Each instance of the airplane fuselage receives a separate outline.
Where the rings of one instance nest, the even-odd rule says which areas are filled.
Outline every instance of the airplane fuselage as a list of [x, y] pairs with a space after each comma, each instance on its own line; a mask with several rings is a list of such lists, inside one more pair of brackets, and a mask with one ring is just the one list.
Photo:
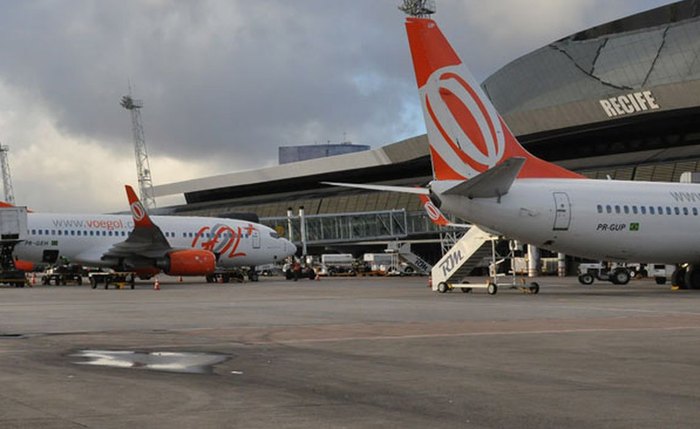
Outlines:
[[440, 197], [442, 209], [473, 223], [501, 233], [510, 238], [551, 250], [571, 255], [603, 260], [670, 263], [700, 263], [700, 184], [690, 184], [581, 179], [517, 179], [507, 193], [499, 198], [469, 198], [461, 196], [440, 194], [456, 182], [434, 181], [430, 188]]
[[[96, 215], [72, 214], [28, 213], [28, 228], [26, 240], [16, 246], [15, 254], [18, 258], [34, 262], [53, 262], [59, 257], [64, 257], [73, 262], [89, 266], [111, 266], [114, 261], [103, 260], [102, 255], [113, 245], [126, 239], [135, 225], [131, 215]], [[158, 224], [173, 248], [193, 248], [210, 250], [219, 256], [218, 265], [225, 268], [260, 265], [282, 260], [295, 251], [294, 246], [287, 240], [278, 236], [274, 230], [262, 225], [244, 221], [215, 218], [167, 216], [152, 216], [153, 221]]]

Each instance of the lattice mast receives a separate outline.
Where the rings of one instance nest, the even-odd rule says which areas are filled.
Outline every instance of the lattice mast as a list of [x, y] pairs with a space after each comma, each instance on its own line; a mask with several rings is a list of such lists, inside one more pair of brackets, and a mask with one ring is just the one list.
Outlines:
[[435, 0], [403, 0], [402, 4], [398, 8], [410, 16], [419, 17], [423, 18], [428, 17], [436, 12]]
[[0, 145], [0, 162], [2, 170], [2, 175], [5, 201], [11, 204], [15, 205], [15, 200], [10, 169], [8, 157], [9, 147], [5, 145]]
[[153, 192], [153, 187], [151, 174], [140, 111], [143, 106], [142, 100], [135, 100], [129, 95], [122, 97], [120, 105], [131, 112], [132, 129], [137, 167], [138, 183], [141, 202], [148, 209], [155, 208], [156, 204]]

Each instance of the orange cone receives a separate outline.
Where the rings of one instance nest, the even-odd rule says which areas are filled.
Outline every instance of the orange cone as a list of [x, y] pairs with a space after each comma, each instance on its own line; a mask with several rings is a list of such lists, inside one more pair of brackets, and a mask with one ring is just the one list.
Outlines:
[[180, 275], [178, 280], [181, 284], [183, 281], [183, 277], [181, 276]]
[[161, 290], [160, 289], [160, 283], [157, 277], [156, 276], [154, 283], [153, 289], [157, 291]]
[[33, 272], [31, 278], [31, 284], [32, 286], [36, 284], [36, 273]]

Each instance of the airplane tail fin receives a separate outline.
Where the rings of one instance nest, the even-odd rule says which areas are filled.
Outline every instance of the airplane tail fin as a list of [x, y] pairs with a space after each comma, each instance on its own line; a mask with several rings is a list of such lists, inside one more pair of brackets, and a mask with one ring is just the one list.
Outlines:
[[527, 159], [517, 178], [582, 178], [578, 174], [535, 157], [523, 148], [509, 129], [475, 79], [464, 65], [434, 21], [430, 19], [409, 17], [406, 21], [406, 28], [429, 141], [434, 178], [438, 180], [463, 180], [471, 178], [513, 157], [521, 157]]
[[137, 196], [133, 188], [129, 185], [125, 185], [128, 200], [133, 219], [134, 219], [135, 227], [153, 227], [154, 225], [149, 216], [145, 208]]

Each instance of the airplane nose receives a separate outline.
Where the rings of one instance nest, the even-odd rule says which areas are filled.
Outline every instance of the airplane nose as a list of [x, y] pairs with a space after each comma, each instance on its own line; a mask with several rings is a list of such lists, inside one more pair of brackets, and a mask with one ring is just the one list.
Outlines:
[[296, 254], [297, 248], [293, 243], [288, 240], [285, 239], [285, 250], [286, 256], [290, 256]]

